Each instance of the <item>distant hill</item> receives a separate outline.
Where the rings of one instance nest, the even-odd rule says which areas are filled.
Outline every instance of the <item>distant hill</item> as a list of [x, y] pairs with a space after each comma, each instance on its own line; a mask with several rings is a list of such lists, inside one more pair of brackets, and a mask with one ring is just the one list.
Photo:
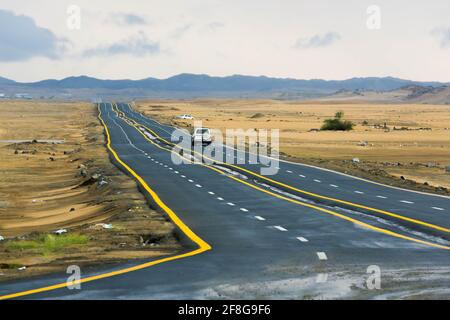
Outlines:
[[412, 102], [419, 103], [442, 104], [450, 104], [450, 86], [434, 87], [420, 87], [415, 86], [406, 88], [410, 90], [411, 93], [407, 96], [405, 100]]
[[207, 75], [189, 74], [181, 74], [165, 79], [148, 78], [140, 80], [103, 80], [86, 76], [70, 77], [60, 80], [47, 80], [31, 83], [22, 83], [23, 86], [54, 88], [97, 88], [120, 89], [134, 88], [159, 90], [178, 91], [202, 90], [225, 91], [249, 91], [291, 89], [302, 89], [334, 91], [343, 89], [350, 90], [362, 89], [365, 90], [378, 90], [383, 91], [396, 89], [409, 85], [432, 86], [441, 86], [443, 83], [433, 82], [418, 82], [390, 77], [376, 78], [378, 77], [358, 78], [353, 78], [346, 80], [322, 80], [318, 79], [308, 80], [303, 80], [287, 78], [273, 78], [262, 76], [252, 76], [236, 75], [224, 77], [215, 77]]
[[16, 82], [12, 80], [6, 78], [0, 77], [0, 85], [10, 84], [14, 84]]
[[356, 101], [375, 102], [398, 103], [444, 104], [450, 104], [450, 86], [446, 85], [437, 87], [430, 86], [408, 85], [398, 89], [385, 91], [361, 90], [340, 90], [332, 94], [319, 98], [320, 100], [327, 101]]
[[326, 80], [316, 79], [306, 80], [287, 78], [274, 78], [263, 76], [255, 76], [235, 75], [223, 77], [217, 77], [201, 74], [190, 74], [184, 73], [166, 79], [148, 78], [137, 80], [124, 79], [120, 80], [106, 80], [85, 76], [70, 77], [59, 80], [52, 79], [29, 83], [20, 83], [0, 77], [0, 90], [10, 92], [26, 92], [30, 94], [42, 96], [49, 95], [56, 96], [60, 95], [86, 98], [98, 95], [105, 97], [144, 98], [144, 97], [179, 98], [206, 97], [235, 97], [293, 99], [311, 98], [329, 95], [336, 92], [353, 91], [390, 91], [409, 86], [430, 87], [434, 88], [444, 86], [449, 84], [434, 82], [420, 82], [390, 77], [376, 77], [354, 78], [343, 80]]

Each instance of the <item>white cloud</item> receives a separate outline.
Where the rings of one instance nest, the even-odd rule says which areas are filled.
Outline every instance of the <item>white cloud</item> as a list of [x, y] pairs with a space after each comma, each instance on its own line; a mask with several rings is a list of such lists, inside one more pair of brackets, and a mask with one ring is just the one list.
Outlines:
[[176, 39], [180, 39], [182, 37], [194, 27], [193, 23], [187, 23], [183, 25], [178, 27], [172, 32], [171, 37], [172, 38]]
[[135, 14], [131, 13], [113, 13], [108, 16], [107, 21], [115, 24], [121, 26], [140, 26], [147, 25], [150, 23], [149, 22], [148, 18], [142, 15]]
[[65, 49], [66, 45], [68, 44], [67, 40], [58, 38], [53, 32], [48, 29], [37, 26], [34, 20], [30, 17], [23, 15], [16, 15], [10, 11], [0, 10], [0, 61], [23, 61], [28, 60], [34, 57], [46, 57], [52, 59], [58, 58]]
[[441, 28], [436, 28], [432, 30], [431, 34], [437, 38], [439, 39], [440, 46], [443, 48], [445, 48], [450, 47], [450, 28], [440, 27]]
[[321, 34], [317, 34], [309, 38], [298, 38], [294, 45], [294, 48], [312, 48], [323, 47], [328, 46], [341, 39], [341, 37], [338, 33], [332, 32], [327, 32], [329, 33]]
[[143, 56], [152, 54], [156, 54], [160, 52], [160, 47], [159, 43], [149, 39], [147, 37], [144, 32], [139, 32], [138, 34], [117, 42], [111, 44], [99, 46], [92, 48], [87, 49], [83, 51], [82, 56], [87, 57], [102, 56], [109, 57], [107, 56], [124, 55]]
[[225, 24], [221, 22], [217, 21], [213, 21], [215, 22], [208, 23], [206, 26], [206, 28], [212, 31], [222, 28], [226, 27], [225, 26]]

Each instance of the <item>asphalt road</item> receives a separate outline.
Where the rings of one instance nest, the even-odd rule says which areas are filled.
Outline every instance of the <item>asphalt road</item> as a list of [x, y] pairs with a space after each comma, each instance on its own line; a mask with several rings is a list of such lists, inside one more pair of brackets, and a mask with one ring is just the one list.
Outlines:
[[[160, 124], [131, 110], [127, 104], [101, 103], [101, 117], [108, 129], [112, 148], [122, 163], [116, 163], [124, 171], [124, 163], [157, 194], [158, 198], [143, 190], [150, 202], [162, 203], [174, 213], [182, 226], [179, 232], [189, 256], [164, 262], [136, 270], [83, 283], [81, 290], [70, 290], [65, 287], [24, 296], [22, 298], [97, 299], [133, 299], [272, 298], [361, 298], [450, 297], [450, 243], [446, 240], [450, 209], [450, 199], [390, 188], [332, 172], [306, 166], [281, 162], [279, 172], [270, 183], [238, 168], [259, 172], [258, 164], [249, 164], [228, 168], [224, 165], [174, 164], [173, 157], [177, 158], [170, 146], [155, 137], [169, 138], [174, 128]], [[66, 282], [67, 274], [57, 274], [37, 278], [0, 284], [0, 296]], [[139, 265], [149, 261], [133, 261], [128, 264], [83, 270], [83, 277], [95, 276]], [[381, 289], [370, 290], [366, 284], [368, 267], [381, 270]], [[372, 210], [379, 210], [418, 220], [412, 221]], [[150, 139], [138, 128], [144, 125]], [[294, 188], [290, 189], [276, 184], [278, 181]], [[369, 207], [365, 209], [354, 207], [353, 203]], [[197, 249], [199, 241], [203, 243], [204, 250]], [[307, 195], [295, 189], [315, 193]], [[328, 198], [352, 203], [346, 204]]]
[[[284, 161], [280, 161], [277, 174], [269, 178], [309, 192], [383, 210], [409, 218], [440, 226], [447, 229], [446, 233], [450, 232], [450, 197], [428, 194], [385, 186], [321, 168]], [[117, 108], [122, 111], [129, 117], [145, 124], [163, 138], [169, 140], [175, 128], [161, 124], [154, 120], [148, 118], [137, 112], [133, 111], [129, 104], [118, 104]], [[235, 162], [245, 159], [245, 164], [239, 166], [259, 174], [262, 165], [258, 163], [248, 163], [249, 158], [248, 154], [241, 156], [232, 148], [226, 148], [226, 152], [233, 157]]]

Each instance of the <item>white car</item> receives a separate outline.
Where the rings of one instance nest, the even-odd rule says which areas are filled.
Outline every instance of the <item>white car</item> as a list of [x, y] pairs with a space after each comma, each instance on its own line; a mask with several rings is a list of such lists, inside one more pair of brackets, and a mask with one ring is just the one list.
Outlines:
[[191, 120], [194, 118], [190, 115], [188, 114], [184, 114], [182, 115], [177, 116], [178, 119]]
[[192, 135], [192, 145], [200, 143], [203, 145], [205, 144], [207, 145], [211, 144], [212, 140], [212, 137], [211, 132], [209, 128], [196, 128], [195, 127], [194, 132]]

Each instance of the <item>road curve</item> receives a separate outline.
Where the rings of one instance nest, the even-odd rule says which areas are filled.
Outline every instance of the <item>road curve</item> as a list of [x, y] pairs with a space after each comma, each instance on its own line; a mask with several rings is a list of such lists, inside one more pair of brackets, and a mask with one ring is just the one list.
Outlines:
[[[398, 219], [383, 219], [378, 216], [310, 198], [302, 198], [297, 195], [262, 183], [250, 175], [231, 173], [222, 166], [207, 166], [200, 164], [173, 164], [171, 147], [157, 139], [149, 139], [138, 128], [138, 124], [145, 125], [163, 138], [168, 139], [173, 128], [158, 123], [135, 112], [126, 104], [101, 103], [99, 107], [102, 121], [108, 130], [114, 162], [120, 168], [139, 181], [148, 200], [161, 208], [177, 225], [186, 250], [162, 261], [134, 261], [116, 266], [83, 270], [83, 278], [91, 280], [82, 284], [82, 290], [69, 290], [63, 285], [68, 275], [60, 274], [0, 284], [0, 296], [12, 298], [109, 299], [284, 298], [369, 298], [389, 294], [394, 297], [414, 288], [431, 288], [435, 294], [448, 297], [450, 266], [448, 244], [444, 232], [434, 233], [427, 228], [406, 224]], [[448, 199], [388, 188], [318, 169], [281, 162], [279, 172], [273, 179], [322, 195], [353, 202], [414, 218], [447, 228]], [[372, 265], [378, 266], [388, 282], [386, 291], [368, 290], [361, 286], [367, 276], [366, 269]], [[405, 272], [414, 272], [420, 275], [413, 283], [406, 283], [397, 277]], [[437, 213], [443, 218], [430, 217], [424, 209], [432, 205], [445, 209]], [[372, 192], [387, 198], [370, 202]], [[429, 272], [436, 270], [443, 276], [430, 279]], [[365, 193], [352, 195], [351, 188]], [[245, 169], [257, 171], [250, 164]], [[330, 190], [325, 185], [339, 185]], [[399, 202], [403, 199], [414, 203]]]

